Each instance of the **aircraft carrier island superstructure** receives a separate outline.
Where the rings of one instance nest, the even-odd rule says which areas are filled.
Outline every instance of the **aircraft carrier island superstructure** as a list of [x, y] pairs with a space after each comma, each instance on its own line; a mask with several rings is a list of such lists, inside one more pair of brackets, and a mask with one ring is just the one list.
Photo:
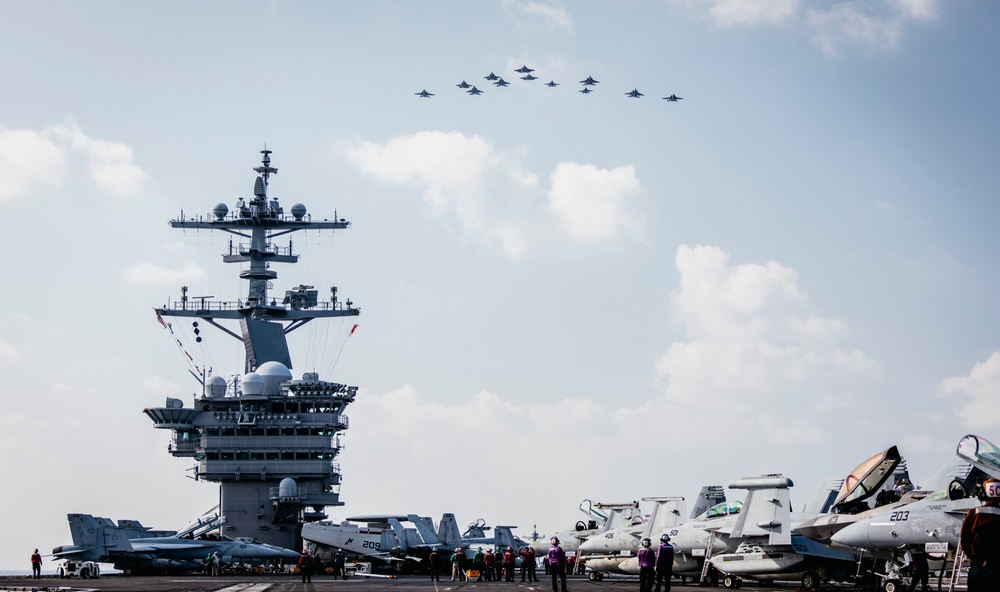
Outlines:
[[[276, 198], [267, 197], [269, 178], [278, 171], [270, 165], [270, 151], [264, 149], [251, 199], [239, 199], [233, 212], [220, 202], [208, 216], [171, 220], [173, 229], [223, 231], [238, 238], [223, 255], [224, 262], [246, 264], [239, 276], [250, 283], [246, 299], [230, 302], [188, 297], [184, 287], [180, 301], [154, 309], [165, 328], [164, 317], [182, 317], [174, 322], [191, 322], [197, 335], [199, 320], [244, 343], [246, 354], [244, 374], [227, 382], [223, 375], [201, 373], [202, 391], [190, 408], [180, 399], [168, 398], [165, 407], [144, 409], [157, 428], [172, 430], [171, 455], [196, 459], [195, 478], [220, 484], [219, 514], [225, 536], [251, 538], [290, 549], [301, 549], [300, 533], [303, 522], [326, 518], [323, 507], [343, 505], [339, 498], [341, 474], [335, 460], [340, 448], [339, 433], [349, 427], [344, 408], [355, 399], [357, 387], [323, 380], [313, 371], [294, 381], [286, 334], [317, 318], [358, 316], [360, 312], [350, 300], [338, 302], [336, 287], [331, 287], [330, 301], [320, 302], [314, 286], [301, 285], [286, 291], [283, 300], [274, 299], [268, 292], [278, 273], [270, 269], [272, 263], [297, 263], [290, 237], [285, 247], [273, 243], [277, 237], [304, 230], [333, 231], [351, 226], [345, 219], [313, 220], [302, 204], [294, 204], [287, 215]], [[227, 321], [240, 331], [223, 324]]]

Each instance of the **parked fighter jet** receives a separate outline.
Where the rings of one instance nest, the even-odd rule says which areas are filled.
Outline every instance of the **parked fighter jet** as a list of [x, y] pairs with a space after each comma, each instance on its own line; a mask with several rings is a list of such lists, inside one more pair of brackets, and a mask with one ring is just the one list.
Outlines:
[[494, 81], [498, 79], [498, 75], [497, 77], [492, 71], [490, 74], [484, 77], [484, 79], [490, 81]]
[[[592, 536], [630, 523], [638, 511], [638, 502], [618, 503], [594, 503], [589, 500], [583, 500], [578, 508], [590, 518], [585, 522], [579, 520], [573, 528], [553, 534], [560, 540], [560, 545], [566, 554], [572, 554], [578, 552], [581, 542]], [[548, 552], [550, 545], [550, 539], [534, 540], [530, 545], [535, 551], [537, 555], [541, 556]]]
[[510, 86], [509, 85], [510, 83], [506, 81], [501, 77], [499, 78], [493, 82], [495, 86], [502, 87]]
[[525, 76], [519, 77], [523, 80], [530, 81], [535, 80], [538, 78], [530, 74], [526, 74]]
[[[414, 514], [402, 515], [375, 515], [350, 517], [339, 525], [327, 523], [308, 523], [303, 525], [302, 536], [308, 550], [319, 553], [322, 559], [339, 549], [379, 563], [396, 565], [405, 569], [406, 564], [415, 564], [435, 549], [452, 550], [458, 547], [468, 548], [472, 546], [511, 546], [517, 549], [527, 544], [512, 533], [513, 526], [497, 526], [493, 528], [494, 536], [486, 536], [486, 531], [490, 529], [482, 520], [472, 523], [464, 533], [460, 533], [454, 514], [447, 513], [442, 516], [436, 532], [432, 519]], [[403, 523], [408, 521], [415, 528], [404, 528]]]
[[[638, 563], [633, 559], [643, 537], [658, 540], [660, 534], [679, 525], [685, 514], [685, 505], [684, 498], [676, 497], [643, 498], [643, 501], [653, 501], [654, 505], [646, 522], [617, 528], [589, 538], [580, 545], [579, 554], [589, 568], [591, 580], [602, 580], [604, 573], [638, 574]], [[690, 517], [695, 518], [717, 504], [725, 501], [725, 494], [722, 486], [705, 486], [701, 490]]]
[[598, 84], [600, 82], [590, 77], [592, 76], [588, 76], [587, 78], [579, 82], [581, 83], [581, 84], [590, 86]]
[[471, 95], [478, 95], [483, 94], [483, 91], [479, 90], [476, 86], [472, 86], [472, 88], [467, 90], [466, 92]]
[[674, 94], [671, 95], [667, 97], [663, 97], [663, 99], [668, 101], [671, 102], [676, 102], [683, 99], [682, 97], [679, 97]]
[[522, 66], [522, 67], [515, 70], [516, 72], [524, 74], [529, 74], [529, 73], [534, 71], [534, 69], [529, 68], [525, 65]]
[[893, 551], [906, 547], [924, 547], [926, 543], [946, 543], [951, 550], [957, 547], [961, 524], [967, 512], [982, 503], [974, 496], [978, 484], [989, 475], [1000, 479], [1000, 449], [985, 439], [974, 435], [968, 435], [959, 442], [956, 453], [964, 462], [946, 468], [951, 479], [925, 498], [868, 516], [845, 527], [831, 537], [833, 545], [871, 551]]
[[584, 88], [579, 91], [579, 92], [584, 94], [588, 94], [592, 92], [593, 91], [589, 88]]
[[456, 85], [459, 88], [465, 89], [470, 88], [471, 84], [470, 86], [464, 79], [462, 82]]
[[136, 521], [120, 521], [118, 526], [110, 519], [84, 514], [67, 514], [74, 544], [53, 548], [52, 557], [109, 563], [128, 574], [153, 574], [190, 572], [202, 568], [204, 557], [217, 552], [222, 562], [254, 560], [298, 559], [298, 552], [256, 542], [250, 539], [235, 539], [210, 533], [224, 523], [224, 519], [198, 525], [186, 532], [172, 533], [161, 531], [148, 531]]
[[553, 88], [559, 85], [559, 84], [551, 80], [547, 83], [544, 84], [549, 87], [553, 87]]
[[644, 93], [639, 92], [636, 88], [624, 94], [627, 96], [631, 98], [639, 98], [645, 95], [642, 94]]
[[421, 91], [414, 94], [422, 98], [428, 98], [434, 96], [434, 94], [424, 90]]
[[[748, 532], [744, 526], [739, 535], [742, 539], [735, 550], [713, 556], [709, 559], [711, 566], [720, 573], [724, 587], [738, 587], [742, 578], [770, 579], [780, 574], [800, 576], [803, 588], [813, 588], [825, 580], [856, 581], [858, 573], [856, 556], [853, 551], [833, 549], [803, 537], [792, 526], [816, 515], [809, 516], [783, 509], [788, 499], [787, 489], [772, 500], [766, 497], [762, 500], [751, 492], [744, 504], [740, 520], [775, 529], [765, 537], [762, 533]], [[865, 460], [842, 480], [831, 481], [814, 496], [815, 500], [805, 506], [820, 512], [827, 512], [835, 501], [841, 501], [841, 508], [861, 507], [865, 500], [874, 496], [882, 503], [891, 501], [893, 490], [882, 487], [894, 476], [905, 475], [905, 465], [894, 446]], [[731, 543], [740, 528], [735, 528], [728, 535]], [[839, 489], [841, 494], [835, 499], [831, 494]], [[781, 537], [775, 537], [773, 532], [782, 532]]]

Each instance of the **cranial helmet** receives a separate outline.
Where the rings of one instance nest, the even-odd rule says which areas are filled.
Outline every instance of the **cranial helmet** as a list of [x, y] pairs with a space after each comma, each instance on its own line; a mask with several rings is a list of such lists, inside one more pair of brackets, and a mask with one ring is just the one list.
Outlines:
[[641, 544], [644, 547], [650, 547], [651, 545], [651, 541], [649, 538], [646, 538], [642, 539]]
[[983, 491], [985, 496], [990, 499], [1000, 499], [1000, 480], [993, 478], [988, 478], [983, 483]]
[[670, 541], [670, 536], [665, 533], [661, 535], [660, 540], [661, 542], [666, 543]]
[[551, 544], [555, 544], [558, 545], [560, 541], [559, 541], [558, 537], [554, 536], [550, 539]]

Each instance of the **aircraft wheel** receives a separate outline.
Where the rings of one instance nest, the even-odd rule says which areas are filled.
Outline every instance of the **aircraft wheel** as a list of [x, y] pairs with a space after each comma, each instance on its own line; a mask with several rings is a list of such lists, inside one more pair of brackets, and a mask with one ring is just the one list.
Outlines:
[[886, 580], [883, 585], [883, 590], [886, 592], [900, 592], [905, 589], [898, 580]]
[[803, 588], [811, 590], [819, 587], [820, 583], [818, 575], [813, 571], [807, 571], [802, 575], [801, 583]]
[[722, 582], [723, 587], [727, 589], [735, 589], [739, 587], [739, 579], [734, 576], [728, 575], [723, 577]]

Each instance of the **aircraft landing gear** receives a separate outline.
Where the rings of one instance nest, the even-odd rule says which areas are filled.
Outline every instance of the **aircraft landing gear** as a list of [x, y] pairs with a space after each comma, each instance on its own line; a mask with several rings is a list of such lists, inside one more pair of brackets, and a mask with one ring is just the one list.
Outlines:
[[883, 584], [883, 590], [886, 592], [901, 592], [907, 589], [907, 587], [903, 585], [903, 582], [896, 580], [886, 580]]
[[588, 577], [590, 581], [603, 581], [603, 572], [595, 571], [589, 571]]
[[820, 584], [820, 579], [817, 573], [813, 571], [807, 571], [802, 576], [801, 582], [802, 588], [809, 590], [819, 589]]
[[722, 586], [727, 589], [736, 589], [740, 588], [742, 583], [740, 578], [730, 575], [725, 575], [722, 579]]

